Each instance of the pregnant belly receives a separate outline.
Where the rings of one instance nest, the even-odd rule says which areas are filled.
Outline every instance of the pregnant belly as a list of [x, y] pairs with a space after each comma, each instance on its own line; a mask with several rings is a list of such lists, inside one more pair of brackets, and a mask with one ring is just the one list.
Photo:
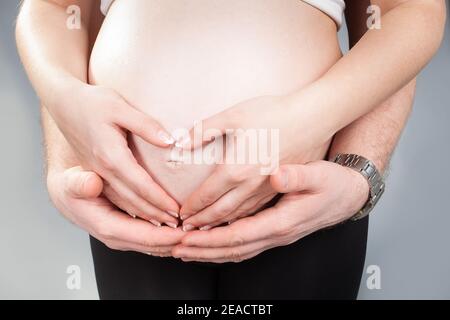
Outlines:
[[[336, 34], [336, 26], [330, 18], [316, 9], [298, 0], [116, 0], [105, 19], [91, 55], [90, 72], [91, 83], [113, 88], [135, 107], [153, 117], [170, 131], [193, 127], [194, 122], [211, 116], [244, 100], [259, 96], [287, 94], [312, 82], [329, 69], [341, 55]], [[158, 183], [181, 204], [213, 171], [215, 164], [184, 163], [182, 159], [173, 162], [171, 150], [154, 147], [132, 135], [129, 142], [137, 159]], [[322, 146], [301, 161], [309, 161], [323, 158], [328, 146]]]

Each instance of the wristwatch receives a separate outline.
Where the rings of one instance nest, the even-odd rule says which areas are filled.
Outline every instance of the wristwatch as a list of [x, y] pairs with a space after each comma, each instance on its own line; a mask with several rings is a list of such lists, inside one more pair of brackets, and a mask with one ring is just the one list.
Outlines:
[[373, 162], [361, 156], [353, 154], [337, 154], [333, 161], [333, 162], [349, 168], [354, 170], [358, 172], [364, 176], [367, 180], [369, 185], [369, 198], [368, 200], [361, 210], [354, 215], [351, 219], [352, 221], [356, 221], [361, 219], [365, 217], [370, 213], [377, 203], [383, 194], [385, 189], [385, 185], [383, 177], [377, 169]]

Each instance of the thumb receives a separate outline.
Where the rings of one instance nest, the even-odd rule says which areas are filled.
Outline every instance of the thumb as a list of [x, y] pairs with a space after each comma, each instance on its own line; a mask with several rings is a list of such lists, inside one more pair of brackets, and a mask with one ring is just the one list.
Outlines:
[[228, 129], [235, 129], [234, 121], [228, 109], [211, 117], [196, 123], [189, 133], [190, 142], [184, 143], [182, 147], [186, 149], [194, 149], [206, 144], [207, 144], [215, 139], [224, 135]]
[[119, 126], [131, 132], [151, 144], [160, 147], [167, 147], [175, 143], [175, 139], [171, 135], [160, 123], [151, 117], [144, 113], [127, 104], [123, 111], [118, 114], [116, 122]]
[[271, 176], [270, 181], [273, 188], [280, 193], [284, 193], [304, 191], [316, 191], [320, 190], [324, 182], [324, 167], [321, 161], [303, 165], [285, 165], [280, 167], [275, 174]]
[[101, 178], [95, 173], [90, 171], [86, 171], [79, 167], [76, 167], [69, 169], [64, 172], [64, 191], [71, 196], [75, 198], [94, 198], [99, 197], [103, 190], [103, 182]]

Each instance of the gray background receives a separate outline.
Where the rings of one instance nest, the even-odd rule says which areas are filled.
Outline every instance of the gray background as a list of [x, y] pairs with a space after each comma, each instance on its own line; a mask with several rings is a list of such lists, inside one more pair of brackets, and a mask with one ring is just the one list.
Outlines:
[[[0, 134], [2, 148], [0, 160], [1, 175], [0, 186], [0, 210], [2, 217], [0, 224], [0, 299], [98, 299], [87, 234], [65, 221], [52, 206], [48, 198], [44, 183], [40, 124], [37, 99], [27, 80], [16, 53], [13, 33], [17, 2], [1, 0], [0, 5]], [[369, 290], [366, 286], [367, 273], [363, 275], [360, 299], [450, 299], [450, 231], [450, 212], [448, 204], [450, 173], [448, 169], [450, 130], [450, 110], [448, 104], [450, 100], [450, 45], [448, 32], [442, 47], [436, 57], [420, 76], [414, 112], [393, 158], [387, 193], [373, 216], [371, 222], [366, 265], [378, 265], [381, 269], [381, 290]], [[72, 291], [66, 288], [66, 270], [69, 265], [79, 265], [82, 272], [82, 290]], [[340, 36], [345, 47], [345, 32], [341, 32]]]

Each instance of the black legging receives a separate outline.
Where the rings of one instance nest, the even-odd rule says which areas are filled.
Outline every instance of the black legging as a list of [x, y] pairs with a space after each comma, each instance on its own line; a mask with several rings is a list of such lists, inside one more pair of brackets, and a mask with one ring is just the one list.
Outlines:
[[214, 264], [194, 262], [187, 263], [173, 258], [160, 258], [132, 252], [123, 252], [111, 250], [92, 237], [91, 244], [100, 299], [312, 299], [356, 299], [364, 265], [366, 249], [368, 222], [367, 218], [356, 222], [348, 222], [333, 228], [319, 231], [288, 246], [271, 249], [249, 260], [239, 263]]

